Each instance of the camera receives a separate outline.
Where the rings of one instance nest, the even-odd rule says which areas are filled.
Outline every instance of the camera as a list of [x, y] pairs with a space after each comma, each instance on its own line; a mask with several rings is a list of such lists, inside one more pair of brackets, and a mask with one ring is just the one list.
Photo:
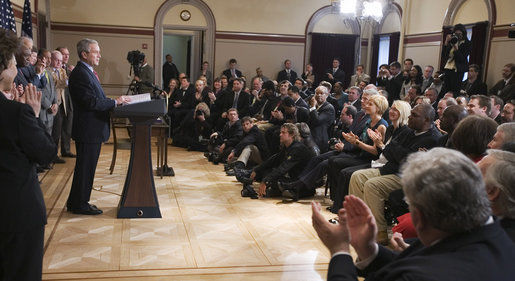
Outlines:
[[450, 42], [451, 46], [452, 45], [456, 44], [459, 40], [459, 37], [454, 33], [453, 33], [451, 38], [449, 42]]
[[331, 138], [329, 141], [329, 146], [330, 150], [335, 150], [335, 145], [341, 141], [337, 138]]
[[201, 110], [196, 110], [195, 113], [196, 116], [204, 115], [204, 112]]
[[137, 50], [132, 50], [134, 51], [129, 51], [127, 55], [127, 60], [131, 65], [134, 71], [135, 76], [139, 76], [139, 74], [142, 62], [144, 61], [145, 55], [145, 54]]

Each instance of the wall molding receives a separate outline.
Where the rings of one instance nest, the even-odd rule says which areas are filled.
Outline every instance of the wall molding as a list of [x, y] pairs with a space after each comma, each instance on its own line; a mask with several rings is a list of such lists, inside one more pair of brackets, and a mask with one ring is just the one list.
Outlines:
[[442, 32], [434, 32], [430, 33], [426, 33], [416, 34], [406, 35], [404, 38], [404, 44], [408, 45], [412, 44], [425, 43], [434, 42], [438, 42], [440, 43], [442, 39]]
[[288, 43], [298, 43], [305, 44], [305, 36], [300, 36], [277, 34], [253, 33], [231, 32], [216, 32], [215, 36], [217, 40], [221, 39], [232, 40], [257, 41], [273, 42]]
[[51, 22], [51, 29], [54, 31], [70, 31], [75, 32], [96, 33], [119, 34], [135, 35], [139, 35], [154, 36], [154, 31], [150, 28], [141, 28], [122, 26], [108, 26], [104, 25], [100, 26], [99, 25], [81, 24], [68, 24], [57, 22]]

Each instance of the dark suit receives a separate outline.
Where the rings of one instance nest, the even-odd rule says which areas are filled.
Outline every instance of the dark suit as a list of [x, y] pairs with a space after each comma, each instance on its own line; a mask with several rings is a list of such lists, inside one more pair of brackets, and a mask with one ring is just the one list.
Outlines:
[[288, 75], [287, 71], [284, 69], [280, 71], [277, 76], [277, 80], [280, 84], [280, 82], [286, 80], [291, 82], [292, 84], [293, 85], [298, 76], [297, 77], [297, 73], [291, 69], [290, 70], [290, 74]]
[[490, 95], [496, 95], [500, 97], [505, 103], [513, 99], [515, 99], [515, 79], [513, 76], [509, 81], [507, 85], [503, 79], [502, 79], [498, 82], [490, 89], [489, 94]]
[[[231, 78], [235, 78], [237, 77], [233, 77], [232, 72], [231, 74], [231, 69], [227, 69], [222, 72], [222, 75], [226, 76], [228, 79], [229, 81]], [[242, 72], [237, 69], [233, 70], [238, 78], [242, 77]]]
[[328, 148], [329, 130], [330, 126], [334, 123], [335, 117], [335, 110], [333, 106], [328, 102], [326, 102], [317, 109], [310, 111], [309, 116], [309, 120], [308, 124], [310, 128], [312, 136], [319, 147], [322, 153], [326, 152]]
[[163, 83], [163, 89], [169, 90], [169, 83], [172, 78], [173, 78], [177, 79], [179, 75], [179, 72], [175, 64], [173, 63], [164, 62], [162, 69]]
[[471, 96], [472, 95], [486, 95], [487, 93], [487, 85], [479, 80], [480, 79], [476, 79], [473, 83], [469, 84], [468, 79], [464, 81], [463, 81], [461, 85], [461, 90], [465, 91], [467, 95]]
[[109, 111], [115, 107], [116, 103], [115, 101], [106, 97], [99, 81], [95, 75], [84, 62], [79, 62], [70, 75], [69, 82], [69, 87], [74, 109], [72, 136], [76, 144], [77, 155], [72, 186], [66, 207], [73, 211], [89, 210], [89, 201], [95, 173], [102, 142], [107, 141], [110, 135], [109, 126]]
[[386, 89], [388, 93], [388, 99], [390, 106], [394, 103], [392, 102], [400, 99], [400, 92], [403, 84], [404, 78], [401, 72], [397, 76], [393, 77], [389, 80], [387, 84]]
[[300, 142], [295, 141], [288, 147], [281, 146], [281, 150], [277, 153], [273, 155], [258, 166], [254, 168], [256, 175], [256, 180], [267, 183], [276, 182], [287, 175], [290, 180], [297, 179], [309, 159], [310, 154], [308, 148]]
[[[239, 94], [237, 102], [237, 106], [236, 109], [238, 110], [238, 114], [240, 118], [246, 116], [250, 116], [250, 95], [242, 90]], [[222, 98], [220, 102], [221, 102], [221, 112], [224, 112], [233, 107], [234, 100], [235, 96], [235, 91], [230, 91], [232, 92], [226, 92], [226, 93]]]
[[453, 56], [456, 70], [445, 68], [445, 66], [451, 54], [453, 47], [451, 44], [444, 45], [442, 48], [441, 55], [444, 59], [444, 77], [443, 76], [444, 84], [448, 91], [452, 91], [455, 93], [459, 92], [464, 73], [468, 71], [468, 61], [467, 57], [469, 56], [471, 49], [471, 43], [468, 39], [458, 42], [458, 49], [453, 52]]
[[[463, 233], [450, 236], [429, 247], [424, 247], [419, 240], [398, 255], [380, 246], [378, 255], [370, 265], [362, 272], [367, 281], [378, 280], [384, 281], [393, 280], [415, 280], [419, 281], [432, 280], [467, 280], [471, 281], [488, 280], [512, 280], [515, 275], [515, 268], [512, 264], [515, 257], [515, 246], [497, 222]], [[357, 272], [350, 255], [337, 255], [330, 260], [327, 280], [331, 281], [342, 280], [357, 280]]]
[[35, 164], [46, 165], [56, 156], [57, 148], [51, 137], [45, 131], [43, 124], [35, 118], [33, 110], [27, 105], [8, 100], [0, 93], [0, 217], [0, 280], [41, 280], [44, 232], [44, 226], [46, 222], [46, 209], [36, 170]]
[[19, 67], [17, 68], [18, 72], [16, 77], [15, 77], [14, 81], [16, 85], [20, 85], [27, 86], [27, 84], [31, 83], [35, 86], [40, 89], [46, 86], [46, 79], [43, 79], [43, 75], [41, 78], [37, 75], [35, 71], [35, 67], [32, 65], [27, 65], [29, 66]]
[[[324, 74], [324, 78], [323, 80], [328, 82], [332, 85], [334, 86], [335, 83], [338, 82], [344, 83], [345, 77], [345, 72], [339, 68], [338, 68], [336, 72], [333, 73], [333, 68], [330, 68], [329, 70], [328, 68]], [[332, 74], [333, 75], [333, 79], [330, 79], [328, 75], [328, 73]], [[349, 86], [353, 86], [355, 85], [351, 85]], [[345, 88], [345, 83], [344, 86]]]

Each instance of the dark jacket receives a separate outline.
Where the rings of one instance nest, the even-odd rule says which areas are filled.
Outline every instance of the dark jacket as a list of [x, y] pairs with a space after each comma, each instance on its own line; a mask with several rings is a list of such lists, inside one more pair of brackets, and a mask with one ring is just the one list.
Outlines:
[[116, 103], [115, 101], [106, 97], [98, 79], [92, 71], [82, 62], [78, 62], [76, 66], [70, 75], [69, 82], [69, 87], [74, 109], [74, 114], [72, 132], [72, 138], [76, 141], [87, 143], [97, 143], [106, 142], [109, 138], [110, 133], [109, 128], [109, 111], [115, 107]]
[[277, 76], [277, 80], [280, 84], [281, 81], [287, 80], [291, 82], [293, 85], [295, 82], [295, 81], [297, 78], [298, 77], [296, 72], [291, 69], [290, 70], [290, 76], [288, 79], [288, 75], [285, 69], [284, 69], [280, 71]]
[[334, 124], [335, 116], [335, 109], [330, 103], [326, 102], [317, 109], [310, 111], [309, 116], [309, 120], [308, 124], [310, 128], [312, 136], [319, 147], [322, 153], [328, 150], [328, 142], [329, 128]]
[[241, 120], [238, 120], [231, 126], [229, 121], [226, 122], [222, 131], [217, 133], [219, 138], [221, 137], [227, 148], [228, 147], [233, 147], [237, 145], [240, 141], [243, 135], [242, 125], [241, 124]]
[[513, 77], [509, 80], [508, 84], [505, 84], [505, 81], [502, 79], [495, 84], [489, 91], [489, 95], [496, 95], [500, 97], [504, 102], [507, 102], [513, 99], [515, 99], [515, 77]]
[[[280, 178], [286, 176], [286, 173], [292, 179], [297, 179], [309, 160], [309, 152], [307, 147], [300, 142], [294, 141], [288, 148], [282, 146], [279, 152], [270, 157], [261, 164], [253, 169], [258, 176], [263, 178], [262, 181], [267, 183], [276, 181]], [[261, 174], [267, 170], [268, 174]]]
[[[458, 50], [454, 52], [454, 59], [457, 71], [457, 72], [461, 72], [463, 73], [468, 71], [468, 66], [469, 66], [467, 58], [469, 56], [471, 49], [471, 42], [467, 39], [458, 45]], [[444, 67], [447, 62], [451, 49], [453, 48], [451, 44], [447, 44], [442, 47], [441, 55], [444, 59]]]
[[383, 167], [379, 168], [381, 175], [396, 174], [399, 172], [400, 165], [403, 163], [409, 154], [416, 152], [421, 148], [425, 148], [428, 150], [438, 145], [439, 138], [441, 137], [441, 134], [434, 125], [427, 131], [420, 135], [416, 136], [413, 130], [406, 130], [404, 133], [400, 134], [387, 145], [382, 152], [388, 161]]
[[[370, 265], [361, 274], [366, 276], [366, 281], [379, 280], [383, 281], [404, 280], [408, 281], [459, 280], [479, 281], [484, 280], [512, 280], [515, 275], [515, 269], [512, 265], [515, 255], [515, 246], [497, 222], [477, 228], [471, 231], [450, 236], [443, 239], [430, 247], [424, 247], [418, 240], [400, 254], [396, 254], [380, 245], [378, 255]], [[350, 255], [337, 255], [330, 260], [327, 281], [348, 280], [357, 280], [357, 272]]]
[[57, 146], [49, 135], [45, 133], [45, 127], [34, 115], [32, 108], [24, 104], [8, 100], [0, 93], [0, 204], [0, 232], [20, 232], [46, 225], [46, 209], [36, 170], [36, 163], [46, 165], [55, 158], [57, 151]]
[[268, 156], [268, 151], [267, 144], [265, 138], [263, 134], [255, 124], [248, 133], [243, 132], [243, 136], [239, 143], [234, 147], [233, 151], [235, 156], [239, 156], [244, 148], [248, 145], [255, 145], [259, 149], [260, 153], [262, 159], [266, 159]]
[[460, 89], [466, 91], [466, 94], [470, 96], [471, 95], [486, 95], [487, 93], [487, 85], [479, 80], [480, 79], [476, 79], [469, 87], [468, 84], [468, 79], [464, 81], [463, 81]]

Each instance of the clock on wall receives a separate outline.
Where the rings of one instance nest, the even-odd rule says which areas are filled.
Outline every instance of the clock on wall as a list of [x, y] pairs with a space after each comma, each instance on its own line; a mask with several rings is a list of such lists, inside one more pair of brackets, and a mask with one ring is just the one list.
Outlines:
[[183, 21], [187, 21], [190, 20], [191, 16], [191, 14], [188, 10], [184, 10], [180, 12], [180, 17]]

